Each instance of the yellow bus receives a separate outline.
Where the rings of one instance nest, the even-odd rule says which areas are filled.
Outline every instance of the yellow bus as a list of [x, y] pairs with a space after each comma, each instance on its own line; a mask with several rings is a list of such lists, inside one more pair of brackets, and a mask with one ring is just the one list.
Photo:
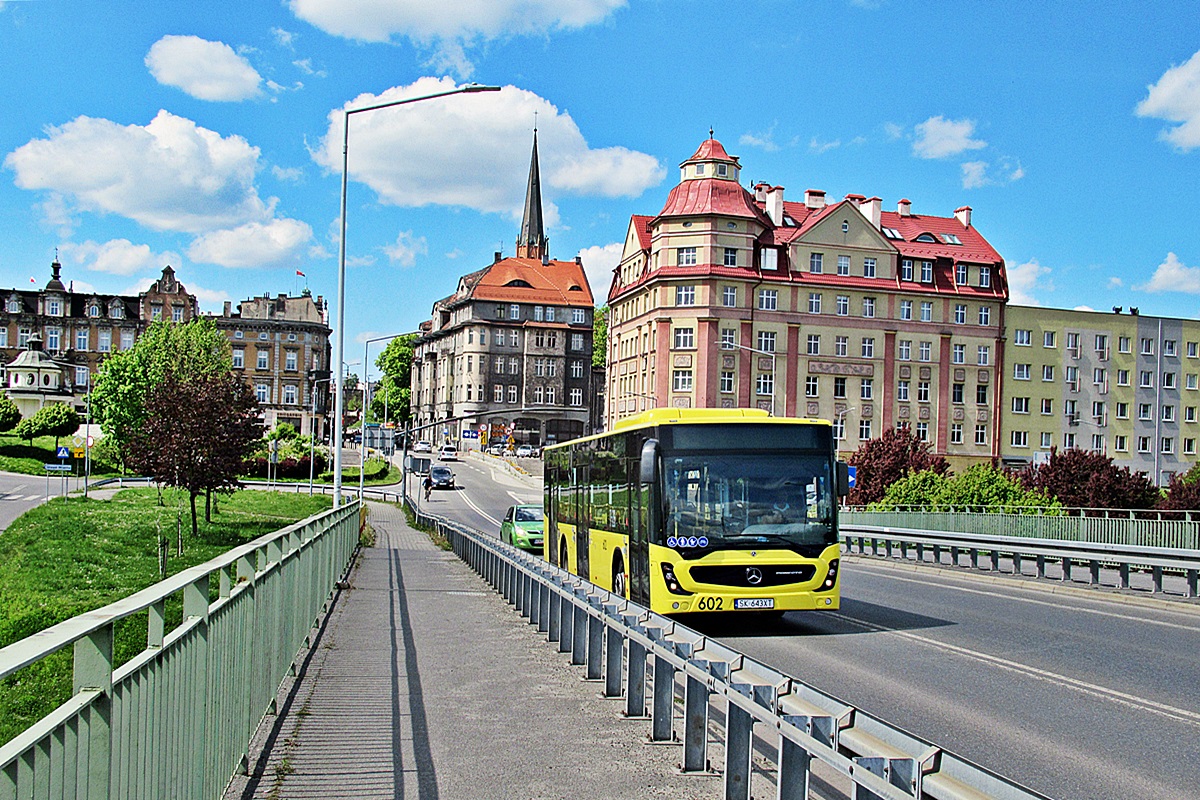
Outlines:
[[655, 409], [619, 422], [612, 431], [544, 448], [546, 528], [542, 554], [550, 562], [662, 614], [737, 611], [774, 612], [839, 608], [838, 497], [847, 493], [847, 466], [837, 460], [829, 421], [773, 417], [758, 409]]

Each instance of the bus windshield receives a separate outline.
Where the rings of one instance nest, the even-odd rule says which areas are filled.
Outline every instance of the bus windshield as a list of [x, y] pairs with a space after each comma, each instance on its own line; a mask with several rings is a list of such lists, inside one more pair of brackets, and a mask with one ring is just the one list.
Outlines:
[[765, 544], [808, 549], [836, 543], [833, 488], [830, 459], [816, 453], [741, 453], [670, 453], [664, 460], [664, 495], [667, 505], [664, 532], [666, 544], [684, 549], [698, 547], [760, 547]]

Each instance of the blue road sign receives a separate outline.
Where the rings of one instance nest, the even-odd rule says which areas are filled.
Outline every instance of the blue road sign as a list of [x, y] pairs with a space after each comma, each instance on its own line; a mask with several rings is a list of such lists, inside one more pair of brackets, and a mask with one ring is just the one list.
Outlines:
[[853, 489], [856, 485], [856, 479], [857, 467], [852, 465], [848, 466], [848, 487]]
[[71, 465], [65, 464], [60, 464], [44, 463], [44, 468], [46, 472], [68, 472], [72, 470]]
[[58, 446], [56, 453], [56, 457], [62, 459], [68, 458], [70, 455], [69, 448], [65, 446]]

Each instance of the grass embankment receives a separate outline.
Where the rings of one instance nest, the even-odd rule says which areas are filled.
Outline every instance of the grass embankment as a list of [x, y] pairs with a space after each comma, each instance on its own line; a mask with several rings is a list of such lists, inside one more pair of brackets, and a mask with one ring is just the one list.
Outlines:
[[[205, 523], [201, 512], [198, 537], [192, 537], [186, 496], [176, 491], [163, 491], [163, 506], [155, 489], [126, 489], [109, 500], [73, 498], [53, 500], [23, 515], [0, 535], [0, 648], [61, 621], [107, 604], [159, 582], [158, 531], [169, 542], [168, 575], [215, 558], [231, 548], [330, 508], [330, 497], [247, 491], [221, 497], [212, 523]], [[7, 741], [70, 697], [72, 649], [68, 648], [0, 681], [0, 744]], [[145, 649], [147, 616], [143, 613], [125, 619], [115, 627], [114, 655], [118, 665]], [[182, 619], [182, 599], [177, 597], [168, 603], [168, 630]], [[184, 553], [176, 556], [177, 516], [182, 513]]]
[[[0, 471], [39, 475], [45, 474], [44, 463], [63, 463], [56, 455], [56, 439], [51, 436], [35, 437], [31, 446], [28, 441], [9, 434], [0, 434]], [[117, 474], [117, 469], [112, 465], [96, 457], [95, 449], [93, 449], [91, 471], [93, 477]], [[84, 460], [71, 458], [65, 462], [75, 467], [75, 472], [81, 474], [84, 468]], [[57, 446], [73, 447], [72, 437], [58, 437]]]

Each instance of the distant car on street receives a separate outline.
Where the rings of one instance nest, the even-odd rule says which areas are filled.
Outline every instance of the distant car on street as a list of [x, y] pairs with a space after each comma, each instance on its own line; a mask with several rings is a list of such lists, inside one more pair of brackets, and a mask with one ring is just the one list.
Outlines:
[[448, 467], [441, 465], [435, 465], [430, 468], [429, 476], [434, 489], [453, 489], [455, 486], [455, 477], [453, 471]]
[[453, 445], [444, 445], [439, 452], [439, 456], [440, 460], [447, 461], [456, 460], [458, 455], [457, 447]]
[[426, 440], [422, 440], [415, 443], [414, 448], [413, 447], [414, 452], [432, 452], [432, 443]]
[[542, 505], [530, 505], [514, 505], [509, 508], [501, 525], [500, 534], [501, 540], [522, 549], [540, 552], [543, 546], [544, 530], [544, 513]]
[[487, 454], [495, 456], [499, 456], [503, 455], [504, 449], [502, 445], [497, 444], [493, 444], [487, 448]]
[[516, 450], [516, 457], [521, 458], [529, 458], [534, 456], [534, 450], [532, 446], [527, 444], [522, 444]]

